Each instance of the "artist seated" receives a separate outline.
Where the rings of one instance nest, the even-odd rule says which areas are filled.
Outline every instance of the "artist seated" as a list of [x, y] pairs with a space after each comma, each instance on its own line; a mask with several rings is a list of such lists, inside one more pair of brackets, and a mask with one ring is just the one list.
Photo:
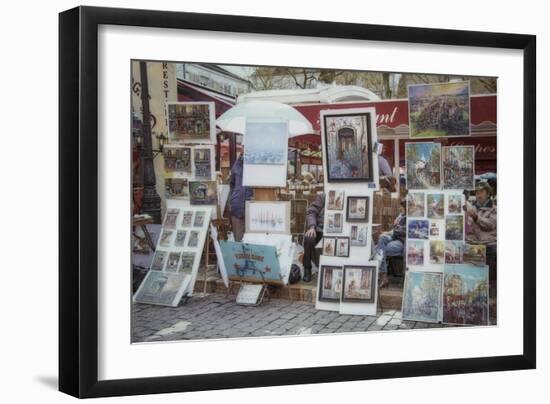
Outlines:
[[481, 180], [476, 186], [476, 201], [471, 205], [468, 201], [463, 208], [467, 218], [466, 232], [465, 239], [468, 244], [486, 246], [487, 263], [489, 266], [489, 278], [490, 296], [495, 298], [496, 286], [496, 276], [497, 224], [497, 211], [496, 202], [492, 199], [493, 190], [491, 186], [488, 182]]
[[400, 213], [394, 221], [392, 230], [381, 234], [375, 249], [374, 259], [380, 261], [379, 272], [379, 288], [386, 288], [389, 284], [387, 262], [386, 257], [404, 256], [404, 246], [406, 235], [406, 198], [402, 198], [400, 202]]
[[307, 283], [311, 282], [312, 278], [311, 270], [312, 266], [312, 259], [315, 253], [315, 247], [323, 236], [324, 217], [325, 197], [325, 193], [319, 193], [306, 211], [306, 225], [307, 229], [304, 235], [304, 239], [303, 243], [304, 251], [303, 261], [304, 271], [303, 281]]

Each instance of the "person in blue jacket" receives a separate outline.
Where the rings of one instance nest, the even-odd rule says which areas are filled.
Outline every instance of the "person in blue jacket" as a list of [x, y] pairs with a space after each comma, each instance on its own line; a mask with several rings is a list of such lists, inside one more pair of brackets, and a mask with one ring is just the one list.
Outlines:
[[253, 192], [251, 188], [243, 185], [243, 159], [242, 154], [235, 162], [231, 170], [230, 181], [230, 193], [229, 198], [231, 213], [231, 223], [235, 241], [241, 241], [245, 231], [245, 201], [252, 199]]

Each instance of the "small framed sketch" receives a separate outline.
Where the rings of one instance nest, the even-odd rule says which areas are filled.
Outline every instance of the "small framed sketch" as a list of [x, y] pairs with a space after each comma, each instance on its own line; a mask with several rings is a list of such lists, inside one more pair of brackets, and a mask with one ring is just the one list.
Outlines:
[[191, 226], [193, 222], [193, 211], [184, 211], [183, 216], [182, 223], [182, 227], [191, 227]]
[[160, 238], [159, 245], [165, 247], [169, 247], [171, 244], [171, 240], [173, 232], [172, 230], [164, 230], [161, 234]]
[[365, 196], [347, 196], [347, 205], [346, 220], [349, 222], [368, 222], [369, 218], [369, 197]]
[[195, 216], [193, 223], [193, 227], [201, 227], [204, 225], [205, 213], [204, 211], [196, 211]]
[[178, 247], [183, 247], [185, 242], [187, 231], [185, 230], [178, 230], [176, 234], [176, 239], [175, 237], [174, 245]]
[[177, 272], [178, 264], [180, 260], [181, 253], [179, 252], [171, 252], [168, 257], [168, 259], [165, 270], [168, 272]]
[[180, 265], [178, 271], [178, 272], [182, 272], [191, 274], [192, 273], [195, 257], [195, 252], [191, 252], [186, 251], [182, 252], [182, 253]]
[[265, 233], [290, 234], [290, 202], [286, 201], [246, 201], [245, 231], [248, 233]]
[[351, 246], [367, 246], [368, 225], [356, 224], [351, 226], [351, 230], [350, 235]]
[[327, 205], [327, 209], [330, 210], [343, 210], [344, 206], [344, 191], [334, 190], [330, 190], [328, 193]]
[[326, 233], [342, 233], [343, 227], [343, 217], [342, 213], [338, 213], [328, 212], [327, 213]]
[[319, 301], [339, 302], [342, 288], [343, 276], [343, 270], [341, 266], [322, 265], [320, 271]]
[[164, 268], [165, 263], [168, 255], [167, 251], [156, 250], [156, 251], [153, 257], [152, 262], [150, 269], [153, 270], [158, 271], [162, 271]]
[[171, 208], [173, 209], [168, 209], [165, 216], [164, 224], [164, 228], [167, 229], [175, 229], [176, 227], [177, 218], [179, 214], [179, 209]]
[[377, 269], [375, 266], [345, 265], [343, 273], [343, 281], [342, 302], [374, 303], [376, 290], [375, 279]]
[[196, 247], [198, 246], [199, 236], [199, 231], [191, 231], [189, 236], [188, 243], [188, 247]]

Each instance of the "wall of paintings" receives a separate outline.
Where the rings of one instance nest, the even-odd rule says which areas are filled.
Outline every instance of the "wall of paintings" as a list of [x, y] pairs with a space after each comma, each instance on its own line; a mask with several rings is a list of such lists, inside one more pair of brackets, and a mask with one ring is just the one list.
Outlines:
[[374, 191], [378, 189], [378, 157], [374, 150], [377, 141], [374, 108], [363, 108], [359, 109], [333, 110], [320, 111], [324, 158], [323, 158], [325, 177], [325, 208], [323, 246], [318, 277], [316, 309], [336, 311], [344, 314], [376, 315], [378, 261], [369, 261], [372, 241], [372, 224]]
[[[487, 325], [489, 320], [488, 275], [485, 246], [466, 244], [465, 239], [466, 217], [462, 208], [466, 201], [463, 191], [474, 189], [474, 170], [475, 152], [473, 146], [457, 146], [441, 147], [440, 143], [433, 142], [405, 143], [406, 162], [407, 200], [407, 232], [404, 256], [407, 267], [405, 278], [402, 306], [403, 319], [454, 324]], [[455, 89], [462, 95], [463, 84]]]
[[[191, 206], [188, 201], [178, 200], [167, 200], [167, 209], [154, 255], [151, 264], [150, 269], [140, 287], [134, 296], [134, 302], [157, 304], [167, 304], [166, 289], [170, 289], [172, 298], [169, 305], [176, 306], [183, 295], [192, 295], [194, 286], [197, 276], [200, 262], [211, 215], [211, 210], [203, 208]], [[166, 283], [160, 284], [161, 280]]]

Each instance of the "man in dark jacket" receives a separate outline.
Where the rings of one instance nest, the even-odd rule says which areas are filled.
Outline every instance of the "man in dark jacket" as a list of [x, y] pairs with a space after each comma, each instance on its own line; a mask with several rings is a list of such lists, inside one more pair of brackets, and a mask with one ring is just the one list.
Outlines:
[[312, 278], [311, 276], [312, 258], [316, 246], [323, 236], [325, 199], [325, 193], [319, 193], [308, 208], [306, 212], [306, 225], [307, 229], [304, 235], [304, 243], [303, 241], [304, 253], [303, 261], [304, 269], [304, 273], [303, 282], [310, 282]]
[[388, 287], [389, 281], [387, 274], [388, 271], [386, 258], [392, 256], [403, 256], [404, 250], [404, 246], [406, 235], [406, 198], [403, 198], [400, 202], [400, 213], [394, 221], [392, 230], [381, 234], [375, 249], [375, 259], [380, 260], [379, 274], [380, 272], [379, 287], [381, 288]]
[[243, 177], [243, 160], [242, 155], [234, 163], [231, 171], [230, 182], [230, 194], [229, 198], [231, 213], [231, 222], [235, 241], [241, 241], [243, 237], [245, 229], [245, 202], [252, 197], [253, 193], [251, 188], [242, 185]]

